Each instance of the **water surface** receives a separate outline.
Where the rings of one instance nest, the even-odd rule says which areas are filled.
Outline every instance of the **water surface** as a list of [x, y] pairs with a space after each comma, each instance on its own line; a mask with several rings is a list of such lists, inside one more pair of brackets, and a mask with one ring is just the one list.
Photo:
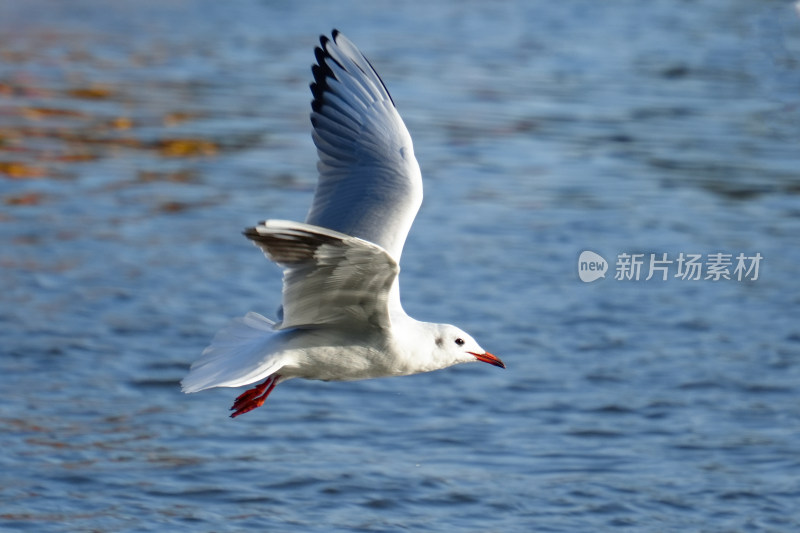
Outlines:
[[[30, 531], [261, 531], [610, 531], [796, 531], [800, 525], [800, 324], [799, 250], [800, 19], [790, 3], [734, 1], [668, 2], [328, 3], [290, 7], [271, 2], [56, 2], [37, 0], [0, 4], [0, 415], [4, 453], [0, 457], [0, 529]], [[242, 228], [264, 218], [303, 219], [316, 183], [307, 87], [317, 34], [339, 27], [364, 50], [382, 75], [407, 123], [424, 173], [426, 199], [405, 248], [402, 277], [404, 306], [416, 318], [457, 323], [508, 364], [507, 371], [474, 364], [418, 376], [344, 384], [291, 381], [277, 390], [264, 407], [232, 422], [226, 412], [238, 391], [225, 389], [183, 396], [177, 383], [217, 329], [251, 309], [270, 315], [278, 304], [281, 273], [239, 234]], [[620, 253], [762, 254], [758, 280], [618, 280], [612, 275], [587, 285], [577, 278], [577, 255], [589, 248], [613, 263]]]

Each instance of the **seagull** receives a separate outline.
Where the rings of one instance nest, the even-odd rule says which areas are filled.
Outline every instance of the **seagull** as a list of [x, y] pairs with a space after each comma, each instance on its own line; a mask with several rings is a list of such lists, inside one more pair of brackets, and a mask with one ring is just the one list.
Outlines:
[[398, 279], [399, 263], [404, 243], [422, 200], [422, 179], [410, 136], [383, 81], [361, 51], [339, 31], [333, 30], [331, 38], [321, 35], [312, 70], [312, 136], [318, 152], [318, 185], [305, 223], [282, 220], [267, 220], [242, 232], [283, 270], [282, 304], [276, 322], [252, 311], [220, 330], [180, 384], [186, 394], [212, 388], [257, 385], [235, 398], [231, 418], [259, 408], [278, 384], [293, 378], [330, 381], [343, 381], [415, 374], [475, 361], [506, 368], [499, 358], [483, 349], [470, 335], [455, 326], [417, 321], [406, 314], [401, 306]]

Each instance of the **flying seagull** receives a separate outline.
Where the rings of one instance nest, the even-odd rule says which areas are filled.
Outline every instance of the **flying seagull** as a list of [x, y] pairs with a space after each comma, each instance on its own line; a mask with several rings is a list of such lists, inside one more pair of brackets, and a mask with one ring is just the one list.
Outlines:
[[406, 375], [442, 369], [455, 364], [478, 361], [505, 368], [502, 360], [481, 348], [471, 336], [455, 326], [417, 321], [406, 314], [400, 303], [398, 278], [400, 256], [409, 230], [422, 201], [422, 179], [409, 134], [381, 78], [359, 49], [336, 29], [330, 38], [322, 36], [315, 51], [316, 63], [313, 67], [311, 132], [318, 152], [318, 185], [305, 223], [269, 219], [245, 230], [243, 234], [283, 269], [282, 305], [277, 323], [252, 311], [218, 332], [182, 381], [182, 391], [191, 393], [214, 387], [239, 387], [262, 382], [239, 396], [231, 407], [233, 418], [261, 406], [277, 384], [293, 378], [339, 381]]

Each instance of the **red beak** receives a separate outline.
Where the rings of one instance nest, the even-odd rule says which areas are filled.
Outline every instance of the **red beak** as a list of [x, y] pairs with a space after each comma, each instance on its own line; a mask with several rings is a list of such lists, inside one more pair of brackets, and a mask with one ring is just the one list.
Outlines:
[[492, 354], [487, 352], [481, 354], [473, 352], [467, 352], [476, 357], [477, 360], [486, 363], [502, 368], [506, 368], [503, 362], [499, 358]]

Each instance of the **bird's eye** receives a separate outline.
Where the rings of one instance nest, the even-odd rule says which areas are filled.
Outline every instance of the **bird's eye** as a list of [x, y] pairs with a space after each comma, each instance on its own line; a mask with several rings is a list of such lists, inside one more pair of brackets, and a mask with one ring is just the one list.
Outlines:
[[458, 346], [461, 346], [465, 344], [465, 341], [461, 338], [457, 338], [456, 337], [455, 342]]

